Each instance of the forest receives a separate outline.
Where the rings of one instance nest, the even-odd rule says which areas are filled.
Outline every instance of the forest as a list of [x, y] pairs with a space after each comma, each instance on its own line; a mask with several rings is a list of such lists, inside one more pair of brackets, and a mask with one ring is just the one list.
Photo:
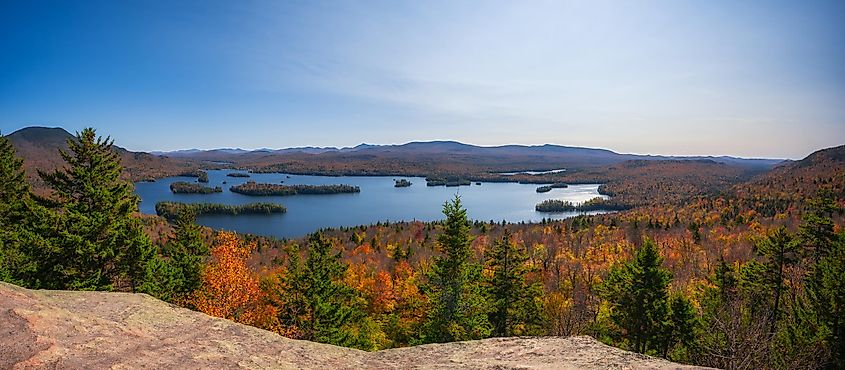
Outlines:
[[380, 223], [356, 227], [322, 230], [299, 240], [278, 240], [205, 229], [194, 223], [199, 210], [177, 205], [165, 227], [156, 219], [138, 218], [138, 201], [110, 141], [85, 128], [61, 152], [65, 165], [38, 175], [49, 191], [45, 196], [33, 193], [21, 160], [5, 137], [0, 141], [0, 279], [29, 288], [143, 292], [172, 303], [295, 338], [370, 350], [421, 344], [518, 335], [590, 335], [610, 345], [679, 362], [730, 369], [844, 368], [845, 364], [845, 263], [845, 146], [817, 152], [806, 159], [739, 182], [736, 178], [707, 175], [734, 171], [716, 163], [636, 162], [617, 165], [631, 180], [608, 182], [605, 190], [634, 208], [620, 212], [536, 223], [510, 223], [469, 219], [459, 196], [443, 204], [443, 219], [435, 222]]
[[251, 181], [243, 184], [230, 187], [230, 191], [244, 195], [257, 196], [283, 196], [301, 194], [326, 194], [355, 193], [360, 192], [360, 188], [356, 186], [352, 186], [343, 184], [335, 185], [284, 185], [261, 183], [257, 183]]

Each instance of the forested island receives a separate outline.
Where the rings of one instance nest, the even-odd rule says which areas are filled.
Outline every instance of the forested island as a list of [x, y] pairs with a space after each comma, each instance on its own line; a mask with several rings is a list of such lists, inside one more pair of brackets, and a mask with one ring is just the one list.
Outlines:
[[170, 184], [170, 190], [175, 194], [207, 194], [218, 193], [222, 192], [222, 188], [218, 186], [219, 187], [209, 187], [194, 183], [181, 181]]
[[395, 180], [394, 188], [395, 187], [410, 187], [412, 184], [412, 182], [411, 182], [406, 179], [401, 179], [399, 180]]
[[229, 173], [226, 175], [227, 177], [242, 178], [249, 178], [251, 174], [239, 172], [232, 172], [234, 173]]
[[559, 188], [566, 188], [569, 186], [565, 183], [553, 183], [555, 184], [541, 186], [536, 189], [537, 194], [538, 193], [545, 193], [551, 191], [552, 189]]
[[471, 181], [466, 179], [457, 178], [449, 177], [426, 177], [426, 186], [445, 186], [449, 187], [462, 186], [467, 186], [471, 185]]
[[230, 191], [244, 195], [257, 196], [283, 196], [301, 194], [316, 194], [320, 195], [327, 194], [352, 193], [356, 193], [360, 192], [360, 187], [342, 184], [330, 185], [283, 185], [264, 183], [257, 183], [251, 181], [243, 184], [230, 187]]
[[241, 205], [230, 205], [214, 203], [188, 203], [163, 201], [156, 204], [156, 214], [169, 220], [175, 220], [182, 212], [187, 211], [197, 215], [228, 215], [251, 214], [266, 214], [285, 213], [286, 209], [283, 205], [272, 203], [253, 203]]
[[179, 174], [179, 176], [186, 177], [193, 177], [197, 178], [197, 181], [200, 182], [205, 183], [209, 182], [208, 175], [206, 171], [200, 170], [196, 170], [194, 171], [184, 172]]
[[597, 197], [579, 204], [577, 204], [572, 202], [555, 199], [549, 199], [537, 204], [534, 209], [539, 212], [566, 212], [577, 211], [581, 212], [602, 211], [606, 211], [623, 210], [629, 208], [622, 205], [608, 202], [603, 198]]

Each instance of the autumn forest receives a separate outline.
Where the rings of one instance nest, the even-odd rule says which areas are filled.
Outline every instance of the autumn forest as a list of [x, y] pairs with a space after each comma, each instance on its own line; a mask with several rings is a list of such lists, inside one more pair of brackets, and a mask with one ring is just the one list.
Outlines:
[[[845, 357], [845, 146], [821, 150], [804, 159], [766, 169], [701, 160], [655, 159], [580, 167], [568, 173], [520, 176], [511, 180], [557, 184], [600, 180], [609, 199], [577, 205], [560, 201], [537, 205], [537, 209], [578, 208], [611, 212], [536, 223], [511, 223], [495, 220], [470, 220], [459, 195], [442, 205], [442, 219], [434, 222], [398, 222], [325, 229], [299, 239], [286, 240], [214, 230], [195, 224], [199, 214], [284, 213], [285, 207], [267, 202], [231, 207], [209, 204], [161, 204], [160, 216], [141, 216], [129, 173], [155, 177], [199, 168], [201, 161], [169, 159], [140, 168], [98, 132], [87, 128], [54, 149], [61, 158], [60, 165], [34, 165], [7, 137], [0, 138], [0, 280], [36, 289], [100, 290], [145, 293], [180, 306], [279, 333], [283, 336], [368, 350], [496, 337], [590, 335], [610, 345], [683, 363], [732, 369], [769, 368], [843, 368]], [[316, 187], [248, 183], [237, 190], [250, 195], [355, 192], [359, 189], [345, 185]], [[499, 175], [460, 171], [457, 161], [430, 175], [482, 180]], [[172, 192], [213, 192], [221, 190], [194, 183], [173, 183]], [[296, 166], [314, 166], [320, 161], [296, 153]], [[323, 171], [340, 166], [342, 158], [332, 158]]]

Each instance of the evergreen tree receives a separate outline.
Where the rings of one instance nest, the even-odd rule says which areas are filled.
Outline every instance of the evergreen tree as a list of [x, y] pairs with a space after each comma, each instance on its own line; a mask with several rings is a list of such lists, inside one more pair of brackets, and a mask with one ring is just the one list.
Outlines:
[[782, 303], [784, 292], [786, 288], [785, 281], [785, 277], [786, 269], [798, 262], [798, 249], [799, 245], [794, 237], [784, 228], [780, 227], [771, 232], [755, 244], [755, 249], [764, 259], [765, 273], [763, 277], [763, 283], [768, 285], [769, 289], [765, 291], [772, 291], [771, 306], [772, 308], [769, 314], [770, 333], [773, 334], [777, 331], [777, 326], [782, 308]]
[[820, 328], [819, 332], [826, 343], [831, 357], [830, 368], [845, 369], [845, 233], [840, 233], [829, 248], [829, 253], [816, 264], [807, 280], [806, 292], [815, 321], [819, 324]]
[[4, 136], [0, 136], [0, 281], [5, 281], [25, 286], [33, 286], [31, 276], [35, 272], [36, 262], [30, 250], [31, 244], [28, 236], [31, 236], [31, 230], [27, 228], [30, 220], [29, 209], [31, 205], [30, 189], [26, 181], [22, 160], [16, 156], [15, 150], [10, 141]]
[[444, 204], [443, 212], [446, 217], [442, 232], [437, 238], [442, 254], [435, 258], [428, 275], [427, 294], [431, 306], [423, 330], [423, 342], [446, 342], [477, 339], [488, 337], [492, 329], [487, 316], [488, 310], [485, 293], [481, 284], [482, 278], [482, 269], [480, 265], [471, 261], [471, 247], [470, 224], [458, 196], [454, 200]]
[[[695, 309], [689, 299], [681, 294], [676, 294], [669, 299], [669, 313], [667, 325], [664, 329], [664, 336], [662, 346], [662, 357], [671, 359], [675, 361], [687, 360], [688, 356], [685, 352], [692, 344], [695, 338], [695, 329], [697, 325], [697, 318]], [[672, 349], [677, 349], [678, 354], [674, 356], [670, 356]]]
[[697, 364], [711, 367], [732, 369], [753, 368], [765, 368], [769, 366], [769, 350], [771, 339], [769, 332], [768, 313], [770, 309], [767, 297], [769, 290], [764, 282], [764, 265], [755, 261], [747, 263], [738, 270], [722, 260], [710, 280], [711, 284], [704, 285], [700, 303], [702, 314], [700, 319], [702, 330], [697, 331], [690, 357]]
[[358, 324], [364, 321], [364, 314], [359, 305], [359, 298], [354, 290], [342, 282], [347, 266], [341, 262], [341, 252], [334, 253], [332, 243], [318, 232], [310, 236], [306, 262], [303, 265], [297, 248], [289, 249], [287, 269], [277, 290], [269, 298], [280, 310], [278, 316], [279, 320], [292, 335], [301, 339], [350, 347], [371, 347], [370, 343], [361, 343], [361, 337], [353, 334], [360, 332]]
[[506, 229], [502, 239], [497, 241], [487, 255], [488, 267], [492, 272], [492, 277], [488, 280], [490, 297], [493, 305], [493, 310], [489, 315], [493, 336], [506, 336], [537, 334], [540, 324], [540, 308], [537, 302], [542, 290], [539, 284], [529, 284], [526, 280], [526, 276], [531, 270], [527, 264], [528, 255], [523, 246], [518, 245], [512, 241], [510, 231]]
[[175, 266], [181, 271], [182, 279], [182, 285], [180, 289], [180, 294], [186, 294], [193, 291], [198, 288], [201, 283], [201, 270], [203, 265], [209, 254], [209, 247], [203, 242], [200, 228], [196, 223], [196, 214], [190, 210], [184, 208], [178, 216], [174, 225], [175, 238], [168, 245], [166, 249], [166, 253], [173, 261]]
[[200, 227], [195, 223], [196, 217], [195, 213], [189, 209], [181, 209], [175, 221], [174, 228], [175, 236], [161, 251], [162, 253], [153, 257], [146, 266], [146, 278], [138, 291], [150, 294], [160, 299], [170, 302], [181, 301], [201, 285], [201, 270], [209, 254], [209, 249], [202, 239]]
[[69, 151], [60, 150], [60, 154], [66, 163], [65, 167], [48, 174], [39, 171], [39, 175], [52, 190], [52, 198], [41, 200], [55, 211], [57, 221], [48, 237], [55, 248], [42, 265], [48, 268], [44, 272], [45, 285], [51, 288], [89, 290], [111, 290], [117, 282], [122, 289], [127, 283], [133, 291], [143, 281], [147, 261], [152, 257], [154, 252], [149, 239], [144, 233], [139, 220], [132, 215], [138, 211], [138, 197], [132, 193], [132, 184], [120, 178], [122, 169], [118, 155], [113, 149], [113, 142], [108, 138], [97, 137], [95, 129], [87, 128], [67, 142]]
[[613, 267], [601, 288], [602, 295], [611, 305], [611, 318], [615, 324], [621, 328], [631, 350], [641, 353], [658, 352], [662, 347], [661, 340], [665, 333], [669, 313], [668, 296], [668, 287], [672, 274], [662, 266], [663, 259], [659, 255], [656, 245], [648, 238], [637, 251], [633, 260]]
[[805, 253], [809, 255], [814, 263], [826, 256], [835, 239], [834, 230], [834, 223], [831, 215], [838, 210], [835, 197], [831, 189], [821, 189], [817, 197], [808, 201], [802, 216], [802, 224], [800, 225], [799, 238], [804, 247]]
[[790, 337], [801, 338], [800, 334], [812, 327], [811, 332], [806, 334], [814, 336], [809, 339], [819, 339], [823, 341], [830, 356], [829, 368], [845, 369], [845, 233], [834, 234], [832, 215], [839, 210], [831, 190], [822, 190], [816, 199], [811, 200], [802, 218], [803, 222], [800, 228], [799, 237], [800, 241], [805, 248], [811, 251], [810, 256], [811, 263], [808, 267], [809, 272], [805, 282], [805, 292], [806, 304], [799, 307], [799, 322], [791, 332], [798, 332]]

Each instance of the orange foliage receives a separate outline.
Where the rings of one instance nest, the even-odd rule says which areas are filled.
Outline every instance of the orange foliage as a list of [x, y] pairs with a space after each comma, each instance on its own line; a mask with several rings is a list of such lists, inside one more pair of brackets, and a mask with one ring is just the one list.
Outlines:
[[270, 308], [261, 304], [263, 294], [259, 286], [259, 276], [248, 267], [246, 262], [254, 248], [254, 244], [244, 245], [234, 233], [222, 232], [218, 234], [216, 244], [211, 251], [212, 260], [204, 269], [201, 276], [202, 282], [201, 287], [191, 295], [190, 302], [196, 309], [209, 315], [224, 318], [246, 324], [264, 327], [272, 326], [268, 318], [273, 316]]

